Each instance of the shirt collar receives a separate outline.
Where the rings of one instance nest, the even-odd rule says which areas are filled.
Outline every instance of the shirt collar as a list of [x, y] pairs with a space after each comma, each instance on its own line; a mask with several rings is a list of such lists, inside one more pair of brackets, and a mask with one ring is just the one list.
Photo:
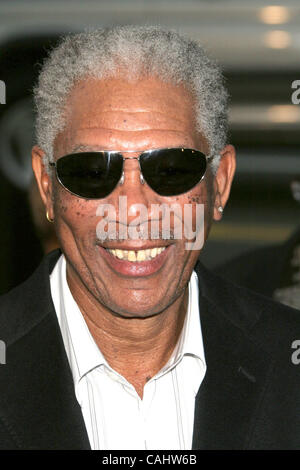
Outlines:
[[[105, 358], [96, 344], [90, 332], [77, 304], [74, 299], [69, 288], [66, 277], [66, 261], [64, 255], [61, 255], [50, 276], [51, 292], [67, 355], [69, 360], [74, 382], [76, 384], [80, 381], [82, 377], [98, 366], [104, 365], [111, 369]], [[187, 312], [182, 331], [177, 344], [171, 356], [168, 361], [155, 377], [156, 378], [166, 373], [172, 368], [185, 356], [191, 356], [201, 361], [203, 367], [206, 367], [203, 344], [199, 311], [199, 291], [197, 274], [193, 272], [188, 286], [189, 292], [189, 296]]]
[[96, 344], [91, 334], [80, 310], [72, 295], [67, 282], [66, 273], [66, 261], [63, 254], [59, 259], [55, 267], [50, 276], [51, 291], [62, 334], [63, 340], [69, 361], [75, 385], [82, 379], [82, 377], [95, 368], [102, 365], [108, 365], [107, 361]]
[[189, 356], [200, 360], [203, 366], [206, 367], [202, 335], [200, 319], [199, 304], [199, 295], [198, 278], [196, 273], [194, 270], [193, 272], [188, 285], [189, 293], [187, 312], [182, 331], [176, 346], [169, 360], [159, 373], [159, 375], [165, 373], [175, 366], [184, 356]]

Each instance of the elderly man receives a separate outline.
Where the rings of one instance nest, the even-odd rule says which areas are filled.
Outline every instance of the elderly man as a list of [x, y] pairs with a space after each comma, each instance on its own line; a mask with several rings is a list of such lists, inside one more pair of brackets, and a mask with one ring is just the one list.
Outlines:
[[[2, 298], [0, 306], [1, 339], [7, 344], [6, 364], [0, 366], [0, 447], [4, 449], [192, 449], [296, 448], [300, 442], [300, 370], [297, 366], [297, 342], [300, 338], [299, 313], [224, 280], [206, 270], [197, 260], [213, 220], [219, 220], [228, 198], [235, 167], [235, 150], [226, 141], [226, 94], [218, 67], [195, 42], [159, 28], [130, 26], [99, 30], [65, 38], [44, 64], [35, 93], [37, 109], [37, 143], [32, 152], [33, 167], [48, 219], [54, 223], [61, 249], [48, 255], [29, 280]], [[177, 209], [170, 213], [165, 209], [175, 204]], [[153, 221], [158, 229], [151, 233]]]

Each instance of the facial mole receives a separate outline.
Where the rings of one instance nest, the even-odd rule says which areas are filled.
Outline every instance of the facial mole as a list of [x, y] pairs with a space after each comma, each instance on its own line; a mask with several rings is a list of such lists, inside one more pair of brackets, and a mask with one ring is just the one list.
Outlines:
[[189, 196], [188, 199], [190, 203], [201, 203], [201, 196]]

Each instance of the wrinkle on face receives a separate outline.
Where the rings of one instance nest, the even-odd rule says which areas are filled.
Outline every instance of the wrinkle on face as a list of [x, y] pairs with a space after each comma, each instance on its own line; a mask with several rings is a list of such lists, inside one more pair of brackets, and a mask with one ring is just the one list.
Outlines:
[[[101, 81], [101, 87], [98, 80], [88, 79], [74, 87], [70, 95], [65, 112], [67, 121], [67, 125], [63, 133], [63, 143], [58, 135], [56, 142], [59, 155], [70, 153], [70, 143], [81, 142], [84, 136], [90, 141], [94, 140], [93, 144], [106, 149], [135, 149], [158, 148], [151, 145], [153, 133], [157, 133], [157, 139], [168, 133], [176, 146], [190, 146], [189, 141], [192, 133], [192, 139], [198, 141], [198, 148], [203, 145], [203, 140], [196, 131], [193, 109], [194, 105], [191, 95], [181, 86], [179, 95], [177, 87], [162, 83], [154, 79], [142, 80], [137, 83], [127, 83], [124, 88], [124, 81], [115, 79]], [[185, 106], [182, 106], [182, 94], [184, 98]], [[106, 144], [106, 148], [100, 144], [99, 140]], [[141, 147], [136, 146], [138, 141]], [[63, 147], [60, 152], [59, 147]]]

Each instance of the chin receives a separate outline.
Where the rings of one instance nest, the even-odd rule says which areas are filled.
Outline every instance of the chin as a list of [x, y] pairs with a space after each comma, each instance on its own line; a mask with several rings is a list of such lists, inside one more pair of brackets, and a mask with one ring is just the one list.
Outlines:
[[133, 301], [133, 302], [120, 305], [116, 303], [109, 305], [105, 303], [105, 307], [109, 308], [112, 314], [115, 316], [129, 319], [130, 318], [143, 319], [151, 317], [160, 314], [166, 307], [166, 305], [158, 304], [157, 303], [154, 305], [144, 304], [140, 302]]

